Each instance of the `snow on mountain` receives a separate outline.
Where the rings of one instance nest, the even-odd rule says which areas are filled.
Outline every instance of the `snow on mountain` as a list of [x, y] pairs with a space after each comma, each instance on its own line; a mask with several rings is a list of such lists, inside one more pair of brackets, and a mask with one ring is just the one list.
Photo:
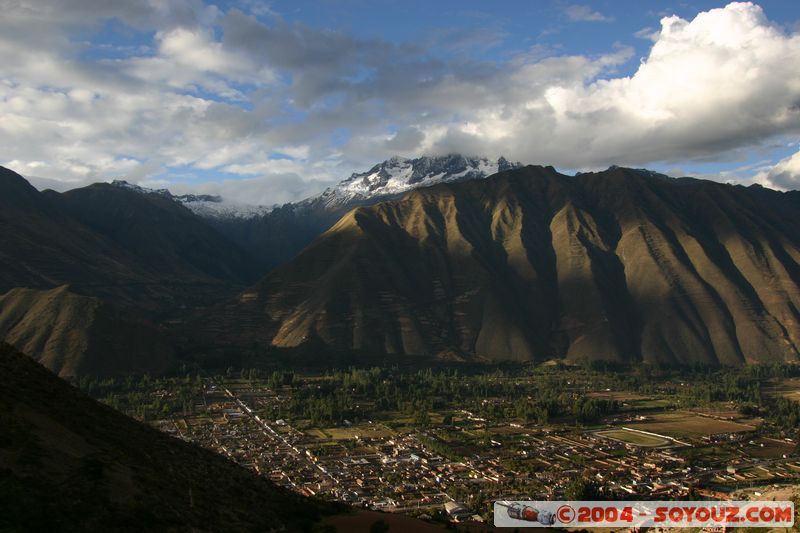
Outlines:
[[130, 190], [142, 194], [150, 194], [172, 198], [173, 196], [168, 189], [155, 189], [143, 187], [128, 182], [124, 180], [113, 180], [110, 185], [117, 187]]
[[[394, 157], [376, 165], [366, 172], [356, 173], [321, 193], [292, 205], [303, 210], [322, 208], [331, 211], [359, 204], [372, 203], [376, 200], [395, 196], [413, 189], [442, 183], [484, 178], [501, 171], [522, 167], [522, 163], [512, 163], [501, 157], [496, 160], [479, 157], [467, 157], [460, 155], [449, 155], [437, 157], [421, 157], [413, 159]], [[187, 194], [174, 196], [168, 189], [150, 189], [116, 179], [112, 185], [133, 190], [143, 194], [155, 194], [168, 197], [180, 203], [201, 217], [216, 219], [249, 219], [265, 215], [277, 207], [245, 204], [227, 200], [220, 196]]]
[[232, 218], [252, 218], [266, 214], [272, 210], [275, 206], [269, 206], [246, 204], [225, 200], [221, 196], [196, 194], [174, 195], [167, 189], [153, 189], [139, 186], [123, 180], [113, 180], [112, 185], [134, 191], [143, 194], [152, 194], [167, 197], [183, 205], [199, 216], [205, 218], [217, 218], [221, 219]]
[[252, 218], [266, 214], [273, 210], [275, 206], [268, 206], [238, 203], [226, 200], [219, 196], [201, 195], [190, 195], [173, 196], [173, 198], [198, 215], [205, 218], [238, 218], [247, 219]]
[[379, 197], [397, 195], [413, 189], [448, 182], [485, 178], [498, 172], [524, 166], [519, 163], [512, 163], [501, 157], [497, 160], [456, 155], [437, 157], [423, 157], [412, 159], [394, 157], [379, 164], [364, 173], [355, 173], [335, 186], [327, 189], [322, 193], [300, 203], [323, 203], [328, 209], [352, 203], [360, 203]]

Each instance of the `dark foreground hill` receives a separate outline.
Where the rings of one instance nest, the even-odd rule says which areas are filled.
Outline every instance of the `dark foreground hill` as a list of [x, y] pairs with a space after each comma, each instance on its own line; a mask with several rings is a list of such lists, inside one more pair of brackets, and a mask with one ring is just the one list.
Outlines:
[[90, 399], [5, 343], [0, 345], [0, 514], [0, 531], [306, 531], [325, 514], [343, 511], [343, 507], [307, 499], [283, 490], [216, 454], [165, 435]]
[[492, 360], [597, 360], [729, 364], [798, 360], [800, 345], [800, 206], [797, 195], [691, 179], [673, 179], [643, 171], [616, 168], [574, 177], [562, 175], [550, 167], [528, 167], [501, 173], [485, 180], [435, 186], [410, 192], [399, 200], [352, 210], [303, 252], [206, 321], [208, 331], [220, 340], [245, 346], [260, 342], [280, 347], [345, 350], [368, 354], [447, 355]]

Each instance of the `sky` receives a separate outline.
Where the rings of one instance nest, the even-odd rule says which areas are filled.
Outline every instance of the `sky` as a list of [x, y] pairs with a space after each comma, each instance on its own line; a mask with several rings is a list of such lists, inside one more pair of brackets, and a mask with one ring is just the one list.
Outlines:
[[198, 0], [0, 0], [0, 164], [19, 172], [38, 187], [62, 190], [115, 179], [182, 192], [214, 193], [236, 202], [270, 205], [302, 199], [394, 155], [409, 157], [458, 153], [553, 166], [566, 173], [603, 169], [613, 164], [786, 190], [800, 188], [800, 3], [790, 0], [750, 2], [605, 0], [572, 2], [568, 0], [431, 1], [403, 0], [229, 0], [215, 3]]

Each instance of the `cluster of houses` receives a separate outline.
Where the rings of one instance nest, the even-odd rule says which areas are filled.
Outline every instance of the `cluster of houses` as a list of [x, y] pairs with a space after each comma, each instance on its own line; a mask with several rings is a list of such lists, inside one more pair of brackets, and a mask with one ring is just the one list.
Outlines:
[[[694, 488], [707, 485], [776, 478], [799, 479], [800, 464], [790, 460], [697, 466], [691, 466], [677, 448], [645, 448], [610, 439], [591, 431], [529, 427], [516, 423], [505, 425], [488, 444], [461, 447], [462, 456], [448, 459], [428, 447], [432, 441], [444, 439], [435, 427], [407, 432], [390, 432], [385, 436], [355, 435], [347, 439], [332, 439], [297, 429], [285, 421], [264, 419], [264, 397], [241, 395], [224, 388], [207, 391], [202, 405], [196, 406], [197, 416], [175, 418], [167, 429], [181, 437], [213, 449], [287, 487], [307, 495], [317, 495], [375, 509], [420, 514], [440, 511], [454, 520], [479, 519], [475, 512], [487, 513], [485, 508], [471, 509], [466, 495], [481, 493], [485, 501], [498, 500], [563, 499], [570, 483], [578, 476], [592, 476], [609, 496], [621, 499], [653, 499], [678, 500], [686, 498]], [[745, 445], [727, 436], [713, 436], [713, 441]], [[466, 422], [485, 429], [485, 421], [474, 417]], [[752, 472], [762, 468], [764, 476]]]

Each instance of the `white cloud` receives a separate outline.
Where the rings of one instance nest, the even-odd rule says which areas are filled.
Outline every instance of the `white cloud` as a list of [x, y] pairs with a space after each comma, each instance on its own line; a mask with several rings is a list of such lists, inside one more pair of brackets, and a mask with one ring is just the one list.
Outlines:
[[245, 83], [269, 86], [276, 81], [276, 74], [267, 67], [258, 65], [242, 54], [237, 54], [224, 48], [221, 42], [215, 41], [208, 30], [179, 28], [156, 34], [159, 54], [153, 57], [133, 58], [130, 62], [129, 73], [147, 82], [160, 81], [172, 87], [185, 90], [195, 86], [220, 96], [233, 99], [245, 99], [244, 94], [233, 87], [233, 83]]
[[271, 174], [267, 177], [259, 177], [207, 182], [202, 184], [172, 183], [168, 186], [174, 194], [192, 193], [201, 194], [219, 195], [227, 202], [237, 204], [270, 206], [283, 204], [312, 196], [330, 184], [329, 180], [310, 179], [305, 175], [302, 179], [297, 173], [287, 173]]
[[[120, 177], [142, 182], [156, 180], [189, 183], [183, 174], [197, 170], [206, 179], [216, 171], [242, 175], [247, 179], [222, 181], [206, 186], [241, 197], [293, 199], [394, 154], [410, 156], [454, 151], [573, 168], [596, 168], [614, 164], [644, 165], [724, 158], [767, 141], [800, 134], [800, 34], [772, 25], [758, 6], [741, 2], [698, 14], [693, 20], [665, 16], [649, 52], [631, 76], [620, 76], [616, 71], [633, 57], [633, 49], [617, 48], [596, 56], [570, 56], [525, 52], [495, 64], [474, 61], [469, 54], [441, 57], [417, 44], [395, 44], [274, 20], [268, 25], [235, 9], [225, 13], [196, 1], [162, 2], [155, 0], [121, 5], [97, 0], [71, 0], [64, 10], [36, 1], [1, 4], [0, 39], [0, 162], [33, 177], [76, 183]], [[70, 36], [112, 16], [153, 36], [146, 46], [133, 48], [123, 57], [93, 59], [85, 43]], [[777, 187], [790, 182], [778, 172], [770, 178]], [[246, 193], [235, 193], [238, 182]]]
[[571, 21], [582, 22], [612, 22], [615, 18], [606, 16], [587, 5], [570, 5], [565, 9], [565, 13]]
[[655, 30], [651, 27], [645, 27], [634, 33], [634, 36], [640, 39], [650, 40], [654, 42], [658, 40], [659, 35], [659, 31]]
[[284, 159], [263, 159], [260, 161], [254, 161], [249, 163], [228, 165], [222, 169], [227, 172], [236, 174], [253, 175], [298, 173], [303, 171], [304, 166], [292, 160]]
[[753, 181], [768, 187], [783, 190], [800, 189], [800, 150], [798, 152], [780, 161], [773, 166], [756, 174]]
[[537, 84], [532, 81], [527, 99], [513, 83], [523, 69], [511, 75], [512, 87], [506, 92], [517, 95], [493, 107], [478, 107], [468, 119], [445, 128], [437, 124], [426, 129], [426, 138], [446, 150], [465, 143], [486, 147], [489, 153], [503, 153], [517, 159], [549, 162], [561, 167], [602, 166], [614, 163], [637, 164], [719, 156], [727, 151], [756, 144], [774, 136], [800, 133], [800, 49], [800, 35], [786, 35], [769, 23], [760, 8], [750, 3], [736, 3], [700, 14], [691, 22], [675, 17], [664, 18], [658, 39], [633, 76], [592, 80], [568, 78], [562, 81], [549, 76]]

